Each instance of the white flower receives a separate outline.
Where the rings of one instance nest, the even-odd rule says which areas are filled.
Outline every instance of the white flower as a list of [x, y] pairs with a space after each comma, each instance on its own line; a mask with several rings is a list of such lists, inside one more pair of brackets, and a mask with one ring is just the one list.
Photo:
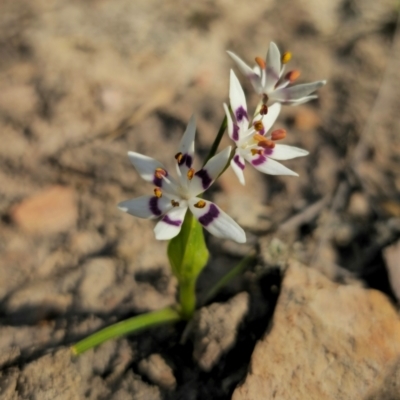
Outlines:
[[244, 185], [245, 181], [243, 171], [245, 168], [245, 160], [261, 172], [273, 175], [291, 175], [298, 176], [298, 174], [274, 160], [285, 160], [307, 155], [307, 151], [296, 147], [274, 143], [277, 140], [283, 139], [287, 133], [282, 129], [275, 130], [268, 134], [269, 129], [271, 128], [278, 116], [281, 108], [279, 103], [274, 104], [263, 112], [263, 109], [255, 116], [250, 127], [245, 96], [242, 88], [234, 72], [231, 69], [230, 82], [230, 93], [229, 93], [231, 108], [234, 118], [233, 120], [227, 105], [223, 104], [226, 113], [228, 126], [228, 133], [231, 139], [235, 142], [237, 147], [234, 155], [231, 161], [231, 165], [240, 182]]
[[246, 240], [245, 232], [236, 222], [212, 202], [196, 197], [210, 187], [223, 170], [229, 160], [231, 148], [227, 148], [216, 155], [207, 162], [205, 166], [196, 172], [192, 167], [194, 151], [194, 142], [196, 126], [194, 117], [192, 117], [181, 141], [179, 151], [175, 156], [178, 176], [178, 180], [173, 179], [163, 165], [154, 159], [134, 152], [128, 152], [129, 159], [143, 179], [155, 185], [154, 195], [141, 197], [121, 202], [118, 206], [121, 210], [135, 216], [148, 219], [161, 218], [154, 228], [156, 239], [161, 240], [167, 240], [173, 238], [180, 232], [183, 221], [188, 208], [199, 222], [212, 234], [220, 238], [230, 239], [243, 244]]
[[260, 56], [255, 58], [257, 64], [253, 69], [249, 66], [233, 52], [228, 51], [228, 53], [236, 63], [241, 72], [249, 79], [257, 93], [265, 96], [263, 100], [265, 104], [271, 104], [278, 102], [283, 104], [296, 105], [301, 104], [318, 97], [317, 95], [310, 95], [320, 87], [326, 84], [326, 80], [318, 81], [306, 84], [302, 84], [288, 87], [290, 83], [294, 82], [298, 78], [301, 73], [297, 70], [291, 70], [284, 75], [286, 64], [291, 58], [291, 53], [287, 52], [281, 56], [279, 49], [275, 43], [271, 41], [265, 62]]

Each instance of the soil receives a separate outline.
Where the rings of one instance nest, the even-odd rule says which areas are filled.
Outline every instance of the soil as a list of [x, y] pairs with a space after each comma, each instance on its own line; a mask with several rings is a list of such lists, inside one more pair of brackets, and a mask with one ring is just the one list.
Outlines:
[[[247, 2], [212, 1], [46, 0], [4, 0], [0, 6], [0, 392], [3, 399], [229, 399], [236, 386], [244, 379], [255, 342], [268, 331], [287, 260], [291, 257], [319, 270], [336, 282], [360, 284], [380, 290], [396, 302], [382, 251], [400, 239], [400, 124], [398, 114], [400, 103], [400, 37], [397, 10], [392, 0], [337, 0], [326, 2], [307, 0]], [[131, 217], [115, 208], [118, 202], [149, 193], [152, 188], [141, 180], [125, 156], [128, 149], [144, 153], [172, 166], [178, 142], [193, 111], [199, 121], [196, 148], [198, 163], [205, 157], [224, 115], [222, 104], [228, 100], [229, 68], [235, 68], [225, 50], [233, 50], [249, 63], [257, 56], [264, 56], [271, 40], [294, 55], [290, 65], [302, 72], [300, 83], [326, 79], [329, 83], [318, 91], [319, 98], [305, 105], [284, 108], [276, 125], [289, 131], [286, 143], [309, 150], [310, 156], [283, 163], [300, 174], [300, 178], [265, 176], [246, 168], [247, 187], [243, 188], [229, 170], [213, 187], [210, 197], [245, 228], [249, 242], [241, 246], [206, 235], [212, 258], [198, 281], [199, 298], [254, 247], [259, 259], [204, 305], [227, 304], [240, 293], [248, 292], [248, 311], [237, 326], [236, 341], [221, 352], [218, 363], [206, 372], [193, 357], [197, 346], [193, 335], [183, 342], [184, 322], [107, 343], [75, 359], [70, 356], [68, 346], [104, 326], [121, 319], [174, 304], [177, 287], [166, 258], [166, 243], [154, 240], [152, 222]], [[175, 378], [176, 384], [164, 385], [140, 366], [160, 357]], [[250, 108], [258, 102], [248, 82], [236, 71], [247, 93]]]

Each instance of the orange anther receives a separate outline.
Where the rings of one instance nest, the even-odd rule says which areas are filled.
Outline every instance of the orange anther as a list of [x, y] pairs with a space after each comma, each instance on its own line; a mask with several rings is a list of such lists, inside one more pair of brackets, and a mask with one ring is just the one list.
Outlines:
[[167, 176], [167, 171], [163, 170], [165, 169], [160, 168], [156, 168], [155, 172], [154, 174], [156, 178], [161, 179], [163, 178], [161, 177]]
[[285, 79], [290, 81], [291, 83], [298, 79], [300, 75], [300, 71], [298, 70], [291, 70], [293, 71], [289, 71], [285, 76]]
[[260, 132], [264, 130], [264, 127], [262, 121], [255, 121], [253, 125], [255, 130], [258, 132]]
[[176, 159], [178, 163], [180, 163], [183, 157], [183, 154], [180, 152], [175, 155], [175, 159]]
[[154, 190], [154, 193], [157, 198], [161, 198], [162, 196], [162, 192], [160, 188], [156, 187]]
[[253, 137], [258, 143], [259, 146], [263, 148], [273, 148], [275, 147], [275, 143], [271, 140], [270, 140], [263, 136], [259, 134], [255, 134]]
[[197, 208], [204, 208], [206, 206], [206, 202], [202, 200], [200, 200], [195, 204], [193, 205]]
[[258, 142], [267, 140], [264, 136], [257, 133], [253, 135], [254, 140], [256, 140]]
[[286, 130], [282, 129], [278, 129], [271, 132], [271, 139], [274, 141], [284, 139], [286, 136]]
[[253, 156], [257, 154], [260, 155], [262, 155], [262, 150], [258, 149], [251, 149], [251, 152]]
[[281, 58], [281, 62], [284, 64], [288, 63], [291, 59], [292, 58], [292, 54], [289, 52], [284, 52]]
[[257, 57], [256, 56], [255, 61], [257, 64], [261, 69], [265, 69], [266, 68], [266, 64], [265, 60], [260, 57]]
[[190, 180], [192, 180], [193, 176], [194, 176], [195, 170], [192, 168], [190, 168], [187, 173], [187, 178]]
[[171, 201], [171, 205], [174, 207], [178, 207], [180, 204], [178, 201], [172, 200]]

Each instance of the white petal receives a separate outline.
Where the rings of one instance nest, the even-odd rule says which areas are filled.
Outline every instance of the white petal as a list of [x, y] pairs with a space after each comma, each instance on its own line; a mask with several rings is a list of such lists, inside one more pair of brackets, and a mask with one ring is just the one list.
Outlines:
[[[246, 236], [244, 230], [230, 217], [217, 206], [213, 203], [208, 201], [197, 198], [189, 199], [189, 207], [194, 216], [198, 219], [205, 229], [215, 236], [221, 238], [230, 239], [239, 243], [243, 243], [246, 242]], [[204, 208], [198, 208], [194, 205], [199, 201], [204, 201], [206, 204]]]
[[261, 74], [258, 67], [253, 69], [249, 66], [235, 54], [233, 52], [227, 51], [227, 52], [230, 56], [235, 62], [239, 69], [251, 82], [253, 86], [257, 93], [261, 93], [262, 91], [261, 78]]
[[280, 102], [280, 103], [285, 105], [296, 106], [307, 102], [313, 99], [315, 99], [319, 97], [316, 95], [309, 95], [311, 96], [306, 96], [296, 100], [292, 100], [284, 101]]
[[195, 117], [193, 114], [188, 124], [184, 134], [181, 140], [178, 152], [182, 154], [182, 158], [179, 164], [181, 183], [182, 181], [186, 182], [186, 178], [188, 170], [192, 167], [193, 163], [194, 149], [195, 149], [194, 145], [196, 129], [196, 122]]
[[270, 149], [271, 153], [267, 156], [277, 160], [286, 160], [304, 156], [308, 155], [309, 153], [308, 151], [301, 149], [297, 147], [280, 144], [276, 144], [274, 148], [271, 151]]
[[267, 71], [267, 81], [265, 87], [265, 91], [270, 92], [274, 88], [280, 77], [281, 65], [281, 57], [280, 52], [277, 46], [274, 42], [271, 42], [269, 46], [269, 50], [268, 50], [266, 59]]
[[228, 107], [224, 102], [223, 106], [226, 114], [227, 120], [227, 124], [228, 134], [230, 138], [236, 142], [240, 139], [240, 133], [241, 135], [240, 129], [238, 125], [234, 124]]
[[192, 196], [195, 196], [203, 192], [210, 187], [215, 180], [220, 174], [223, 170], [227, 164], [230, 156], [231, 151], [231, 147], [229, 146], [210, 159], [205, 165], [204, 167], [195, 173], [189, 185], [189, 191]]
[[238, 79], [231, 69], [230, 76], [230, 88], [229, 92], [230, 102], [232, 110], [235, 120], [241, 131], [248, 129], [249, 117], [248, 119], [246, 100], [243, 90]]
[[281, 110], [281, 104], [277, 103], [276, 103], [268, 107], [268, 111], [266, 115], [263, 116], [262, 121], [264, 128], [265, 133], [267, 133], [271, 128], [275, 122], [278, 117]]
[[154, 174], [156, 169], [160, 168], [166, 171], [166, 170], [163, 164], [152, 158], [135, 152], [129, 151], [128, 156], [131, 162], [140, 175], [145, 181], [149, 182], [153, 182], [157, 186], [161, 186], [157, 183], [160, 183], [161, 179], [156, 178]]
[[168, 240], [178, 235], [181, 229], [184, 218], [188, 207], [184, 206], [185, 207], [175, 207], [165, 214], [161, 220], [157, 223], [154, 229], [156, 240]]
[[230, 164], [232, 168], [239, 180], [242, 185], [245, 185], [245, 180], [243, 170], [244, 172], [245, 165], [245, 161], [243, 157], [241, 155], [239, 149], [236, 149], [235, 154], [230, 163]]
[[172, 208], [172, 206], [169, 199], [164, 197], [158, 198], [154, 196], [143, 196], [141, 197], [124, 201], [118, 204], [118, 208], [122, 211], [126, 212], [132, 215], [140, 218], [151, 219], [159, 217], [165, 213], [168, 209]]
[[304, 97], [307, 96], [319, 88], [326, 84], [326, 81], [318, 81], [306, 84], [301, 84], [289, 87], [282, 88], [275, 91], [271, 94], [271, 98], [275, 99], [275, 100], [283, 102], [293, 100], [299, 100]]
[[250, 163], [260, 172], [272, 175], [287, 175], [298, 176], [298, 174], [276, 161], [271, 158], [261, 155], [257, 155], [253, 156], [249, 155], [246, 155], [245, 158]]

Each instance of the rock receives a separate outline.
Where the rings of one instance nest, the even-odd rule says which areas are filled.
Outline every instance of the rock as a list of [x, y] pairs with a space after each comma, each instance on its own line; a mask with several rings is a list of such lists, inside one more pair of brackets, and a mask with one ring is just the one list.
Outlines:
[[108, 312], [112, 306], [108, 300], [106, 291], [113, 285], [116, 272], [113, 260], [108, 258], [95, 258], [86, 262], [82, 267], [84, 274], [78, 290], [79, 298], [78, 302], [82, 310], [88, 312]]
[[395, 295], [398, 301], [400, 301], [400, 240], [394, 244], [385, 248], [383, 251], [383, 255], [388, 272], [390, 284]]
[[13, 207], [10, 214], [11, 220], [27, 233], [40, 234], [48, 234], [64, 232], [73, 227], [76, 223], [78, 214], [75, 199], [75, 191], [71, 188], [56, 185], [48, 188], [24, 200], [20, 203]]
[[28, 357], [36, 351], [59, 344], [63, 338], [64, 334], [64, 330], [55, 328], [52, 324], [44, 324], [37, 326], [4, 326], [0, 327], [0, 369], [6, 365], [17, 362], [21, 355]]
[[371, 213], [371, 209], [366, 198], [363, 194], [359, 192], [356, 192], [351, 195], [349, 202], [348, 209], [349, 214], [355, 217], [361, 218], [366, 217]]
[[332, 282], [318, 272], [291, 261], [286, 273], [270, 331], [256, 346], [252, 356], [250, 370], [244, 383], [234, 391], [233, 400], [282, 399], [325, 399], [369, 399], [369, 394], [377, 391], [386, 375], [394, 364], [400, 360], [400, 319], [390, 301], [380, 292], [352, 286], [343, 286]]
[[18, 400], [18, 394], [16, 389], [19, 372], [17, 368], [12, 368], [6, 372], [0, 372], [0, 393], [1, 399], [6, 400]]
[[176, 380], [174, 376], [171, 368], [165, 361], [160, 354], [153, 354], [146, 359], [141, 360], [139, 364], [139, 370], [142, 374], [146, 375], [149, 380], [161, 387], [165, 389], [171, 390], [175, 389], [176, 385]]
[[309, 131], [318, 127], [322, 124], [319, 116], [314, 110], [307, 106], [301, 106], [296, 109], [294, 120], [295, 127], [301, 131]]
[[109, 400], [125, 400], [129, 399], [142, 400], [161, 400], [161, 394], [159, 389], [144, 382], [136, 375], [129, 371], [121, 382], [120, 387], [113, 395]]
[[203, 370], [208, 371], [218, 362], [222, 354], [228, 351], [235, 343], [238, 328], [248, 310], [249, 304], [249, 295], [245, 291], [235, 296], [229, 301], [225, 303], [214, 303], [207, 307], [204, 307], [195, 314], [192, 327], [194, 332], [194, 349], [193, 356]]

